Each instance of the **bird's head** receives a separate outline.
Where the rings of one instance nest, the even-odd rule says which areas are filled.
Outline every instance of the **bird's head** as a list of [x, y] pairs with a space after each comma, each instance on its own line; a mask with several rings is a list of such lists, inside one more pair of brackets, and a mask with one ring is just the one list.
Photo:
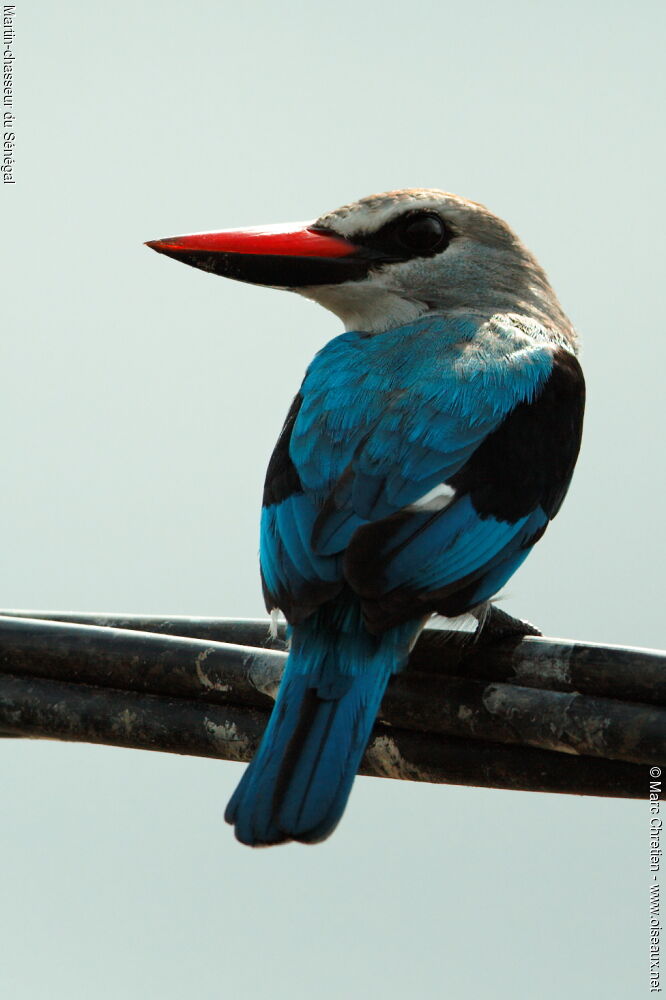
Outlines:
[[291, 290], [318, 302], [342, 318], [346, 328], [376, 333], [414, 320], [426, 314], [472, 315], [484, 321], [497, 313], [518, 313], [530, 317], [573, 340], [574, 334], [541, 267], [507, 224], [479, 204], [437, 189], [406, 189], [367, 197], [325, 214], [313, 222], [202, 233], [148, 242], [149, 247], [192, 266], [238, 280]]

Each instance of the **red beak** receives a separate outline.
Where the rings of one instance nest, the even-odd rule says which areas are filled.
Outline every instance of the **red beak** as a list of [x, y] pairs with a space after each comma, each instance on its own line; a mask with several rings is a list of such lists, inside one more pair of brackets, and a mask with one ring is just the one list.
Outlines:
[[243, 281], [283, 288], [294, 288], [356, 280], [366, 276], [370, 262], [359, 257], [360, 248], [336, 234], [315, 229], [307, 224], [297, 223], [284, 225], [251, 227], [243, 229], [201, 233], [152, 241], [145, 244], [158, 252], [201, 269]]

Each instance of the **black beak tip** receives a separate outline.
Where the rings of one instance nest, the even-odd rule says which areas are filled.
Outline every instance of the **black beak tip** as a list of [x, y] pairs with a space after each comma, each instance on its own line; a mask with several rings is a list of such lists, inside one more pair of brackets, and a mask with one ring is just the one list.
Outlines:
[[235, 277], [228, 264], [229, 255], [222, 253], [214, 253], [204, 250], [192, 250], [175, 245], [174, 240], [164, 239], [162, 240], [147, 241], [143, 244], [160, 254], [180, 262], [204, 271]]
[[162, 240], [146, 241], [144, 245], [162, 255], [164, 255], [178, 261], [205, 269], [205, 262], [202, 262], [202, 258], [206, 258], [212, 256], [209, 254], [204, 254], [199, 251], [190, 251], [174, 245], [174, 240], [164, 239]]

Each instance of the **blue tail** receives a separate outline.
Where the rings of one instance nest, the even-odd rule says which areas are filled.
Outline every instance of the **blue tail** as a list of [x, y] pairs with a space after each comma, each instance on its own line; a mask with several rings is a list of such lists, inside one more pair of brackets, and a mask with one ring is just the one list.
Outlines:
[[319, 609], [307, 621], [293, 628], [290, 655], [275, 705], [258, 750], [227, 806], [225, 819], [235, 826], [236, 837], [243, 843], [256, 847], [292, 840], [315, 844], [330, 835], [342, 816], [390, 676], [404, 665], [419, 624], [411, 621], [376, 637], [369, 634], [363, 625], [357, 603], [341, 598]]

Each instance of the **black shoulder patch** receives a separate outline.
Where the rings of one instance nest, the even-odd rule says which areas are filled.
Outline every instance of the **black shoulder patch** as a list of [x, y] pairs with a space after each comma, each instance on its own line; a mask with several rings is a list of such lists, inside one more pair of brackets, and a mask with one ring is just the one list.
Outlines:
[[262, 504], [265, 507], [280, 503], [293, 494], [302, 491], [302, 485], [297, 471], [291, 459], [289, 452], [290, 441], [295, 421], [303, 401], [303, 396], [299, 392], [293, 401], [268, 465], [265, 481]]
[[513, 522], [528, 514], [540, 505], [550, 520], [558, 512], [568, 488], [580, 447], [585, 399], [585, 383], [579, 363], [574, 355], [560, 347], [555, 353], [552, 371], [541, 392], [532, 402], [522, 402], [513, 409], [498, 428], [485, 439], [462, 469], [449, 480], [449, 485], [462, 494], [469, 494], [476, 510], [483, 517], [492, 517]]

